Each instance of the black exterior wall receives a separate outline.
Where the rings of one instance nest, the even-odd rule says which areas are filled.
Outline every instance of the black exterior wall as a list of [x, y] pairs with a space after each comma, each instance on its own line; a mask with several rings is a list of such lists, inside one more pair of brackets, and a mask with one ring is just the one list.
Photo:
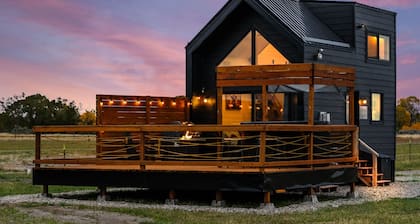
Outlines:
[[[347, 47], [326, 42], [319, 42], [301, 39], [292, 33], [293, 27], [287, 27], [279, 21], [264, 7], [256, 7], [258, 0], [252, 1], [242, 0], [244, 1], [231, 1], [226, 5], [234, 7], [228, 12], [224, 10], [225, 16], [216, 16], [213, 21], [218, 21], [218, 26], [212, 30], [206, 28], [187, 47], [187, 96], [190, 97], [201, 94], [201, 90], [204, 88], [206, 96], [216, 99], [215, 76], [215, 68], [251, 29], [256, 29], [284, 55], [293, 63], [321, 63], [354, 67], [356, 71], [356, 89], [358, 97], [368, 99], [368, 119], [356, 121], [360, 128], [360, 138], [387, 159], [379, 159], [385, 163], [379, 165], [386, 178], [394, 179], [395, 141], [396, 72], [396, 14], [391, 12], [352, 2], [318, 1], [301, 1], [316, 17], [348, 45]], [[345, 93], [339, 91], [334, 93], [316, 93], [315, 100], [315, 112], [326, 111], [332, 113], [332, 123], [337, 124], [344, 124], [346, 106]], [[385, 61], [367, 59], [367, 33], [383, 34], [390, 37], [390, 61]], [[191, 120], [196, 123], [216, 123], [216, 104], [210, 107], [194, 108], [191, 114]], [[370, 100], [372, 92], [382, 94], [382, 121], [371, 121], [371, 109]], [[314, 56], [323, 48], [323, 59], [319, 60]], [[304, 105], [307, 104], [305, 95]], [[201, 43], [196, 44], [199, 38]]]
[[149, 188], [156, 190], [180, 190], [223, 191], [262, 192], [273, 192], [278, 189], [302, 189], [310, 187], [315, 187], [332, 184], [349, 184], [356, 181], [356, 168], [343, 168], [331, 170], [318, 170], [278, 173], [240, 173], [212, 172], [150, 171], [128, 170], [109, 170], [65, 169], [50, 169], [34, 168], [33, 173], [33, 185], [60, 185], [83, 186], [125, 187]]
[[[394, 179], [395, 155], [395, 116], [396, 94], [396, 24], [395, 20], [397, 14], [390, 12], [360, 4], [350, 3], [343, 4], [339, 3], [330, 3], [321, 1], [308, 3], [313, 11], [341, 37], [351, 40], [349, 33], [354, 32], [354, 47], [347, 49], [342, 49], [326, 45], [308, 44], [305, 45], [305, 62], [313, 62], [313, 56], [320, 48], [324, 48], [324, 57], [321, 63], [349, 66], [356, 68], [356, 90], [359, 94], [359, 97], [368, 99], [369, 104], [368, 119], [359, 120], [360, 134], [360, 138], [377, 151], [383, 159], [379, 160], [381, 172], [385, 174], [384, 178]], [[367, 33], [376, 33], [386, 35], [390, 37], [390, 60], [386, 62], [367, 58]], [[372, 92], [381, 93], [383, 97], [382, 107], [383, 118], [381, 122], [371, 121], [371, 111], [370, 98]], [[342, 109], [316, 101], [316, 105], [322, 108], [343, 111], [345, 108], [343, 102], [337, 105], [342, 105]], [[337, 18], [336, 12], [343, 12], [341, 11], [353, 12], [353, 24], [349, 23], [350, 16], [344, 13], [342, 18]], [[334, 116], [334, 111], [333, 116], [334, 122], [338, 122]]]

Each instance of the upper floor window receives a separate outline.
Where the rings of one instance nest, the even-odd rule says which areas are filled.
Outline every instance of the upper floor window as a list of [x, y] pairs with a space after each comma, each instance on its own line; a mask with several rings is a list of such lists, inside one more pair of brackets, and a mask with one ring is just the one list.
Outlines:
[[262, 34], [255, 30], [252, 30], [244, 37], [224, 59], [218, 66], [236, 66], [259, 65], [285, 64], [289, 64], [288, 59], [273, 46]]
[[367, 43], [367, 50], [368, 58], [381, 60], [388, 61], [390, 60], [390, 37], [385, 35], [375, 34], [368, 34]]

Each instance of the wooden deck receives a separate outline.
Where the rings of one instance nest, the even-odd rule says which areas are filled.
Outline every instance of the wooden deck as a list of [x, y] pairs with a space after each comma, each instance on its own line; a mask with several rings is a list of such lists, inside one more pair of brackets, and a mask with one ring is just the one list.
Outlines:
[[[355, 182], [357, 174], [356, 163], [358, 159], [357, 131], [357, 127], [345, 125], [262, 125], [240, 125], [236, 126], [206, 125], [184, 126], [171, 125], [107, 126], [62, 126], [34, 127], [36, 139], [36, 157], [34, 161], [33, 183], [46, 186], [51, 185], [138, 187], [169, 190], [174, 189], [190, 190], [239, 191], [273, 192], [278, 189], [310, 187], [331, 184], [347, 184]], [[44, 133], [98, 133], [97, 151], [85, 158], [66, 159], [60, 158], [44, 158], [41, 147]], [[185, 136], [174, 137], [173, 133], [200, 132], [198, 139], [185, 141]], [[241, 133], [239, 138], [225, 137], [224, 133], [233, 131]], [[103, 137], [104, 132], [117, 137]], [[128, 135], [115, 135], [111, 133], [131, 133]]]
[[[358, 146], [358, 128], [354, 124], [354, 69], [327, 65], [309, 64], [294, 64], [290, 65], [219, 67], [217, 77], [217, 96], [216, 100], [218, 111], [222, 111], [222, 102], [223, 88], [245, 85], [261, 87], [262, 103], [262, 122], [268, 121], [267, 85], [301, 84], [308, 85], [308, 111], [306, 124], [261, 124], [221, 125], [222, 113], [217, 113], [218, 124], [210, 125], [158, 125], [182, 117], [188, 117], [190, 103], [184, 99], [170, 98], [161, 99], [122, 97], [114, 101], [111, 96], [100, 96], [97, 101], [98, 111], [102, 111], [96, 126], [39, 126], [33, 128], [36, 138], [33, 183], [46, 186], [51, 185], [66, 185], [97, 186], [102, 189], [107, 186], [126, 187], [138, 187], [173, 190], [256, 191], [265, 193], [264, 202], [269, 202], [270, 193], [279, 189], [304, 188], [335, 184], [354, 184], [357, 176]], [[60, 158], [43, 158], [41, 145], [43, 134], [50, 133], [92, 133], [96, 133], [96, 151], [87, 158], [64, 159]], [[347, 88], [349, 97], [349, 125], [315, 125], [315, 85], [333, 85]], [[136, 110], [141, 110], [142, 116], [136, 116]]]

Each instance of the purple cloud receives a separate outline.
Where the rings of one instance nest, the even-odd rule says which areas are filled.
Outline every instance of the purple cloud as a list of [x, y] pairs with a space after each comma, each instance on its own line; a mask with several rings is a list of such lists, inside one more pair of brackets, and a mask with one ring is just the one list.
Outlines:
[[368, 5], [379, 7], [384, 7], [388, 6], [395, 7], [410, 7], [420, 5], [420, 2], [417, 0], [357, 0], [357, 2]]

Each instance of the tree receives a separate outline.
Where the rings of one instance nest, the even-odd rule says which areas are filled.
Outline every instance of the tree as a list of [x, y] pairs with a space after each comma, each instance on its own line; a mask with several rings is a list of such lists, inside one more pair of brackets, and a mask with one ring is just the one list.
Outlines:
[[86, 110], [83, 114], [80, 115], [79, 124], [84, 125], [94, 125], [96, 122], [96, 114], [95, 110], [89, 110], [91, 111]]
[[14, 96], [0, 102], [1, 111], [0, 122], [2, 123], [3, 131], [10, 131], [16, 128], [31, 128], [35, 125], [54, 125], [77, 124], [79, 117], [79, 113], [74, 101], [68, 103], [67, 100], [59, 98], [51, 101], [46, 97], [40, 94], [36, 94], [29, 96], [22, 95], [20, 96]]
[[409, 96], [409, 97], [400, 99], [398, 105], [404, 108], [410, 115], [410, 119], [409, 126], [417, 122], [417, 118], [419, 114], [420, 102], [420, 101], [417, 97], [413, 96]]
[[396, 110], [396, 127], [397, 131], [402, 130], [400, 129], [404, 126], [409, 126], [411, 118], [410, 119], [410, 114], [403, 106], [399, 105], [397, 105]]

